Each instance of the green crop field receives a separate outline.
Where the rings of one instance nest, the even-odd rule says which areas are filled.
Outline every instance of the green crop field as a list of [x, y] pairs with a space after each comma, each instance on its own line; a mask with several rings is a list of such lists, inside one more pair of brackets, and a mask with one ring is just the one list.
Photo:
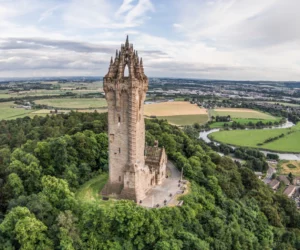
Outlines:
[[[260, 121], [264, 123], [279, 121], [281, 120], [281, 118], [272, 116], [272, 115], [255, 110], [248, 109], [234, 108], [218, 108], [220, 109], [209, 110], [210, 116], [231, 116], [232, 121], [235, 121], [241, 124], [245, 125], [249, 123], [249, 122], [256, 123]], [[210, 123], [210, 128], [218, 128], [223, 127], [225, 122], [215, 122], [211, 124]]]
[[9, 94], [1, 93], [0, 94], [0, 99], [6, 99], [11, 97]]
[[[275, 122], [275, 121], [279, 122], [281, 119], [282, 118], [270, 119], [259, 119], [241, 118], [233, 118], [232, 121], [235, 121], [241, 124], [246, 125], [250, 122], [254, 123], [254, 124], [260, 121], [264, 123], [265, 124], [269, 122]], [[230, 126], [231, 122], [215, 122], [211, 124], [210, 123], [210, 128], [219, 128], [223, 127], [225, 123], [229, 124]]]
[[300, 104], [287, 103], [283, 102], [268, 102], [266, 103], [275, 104], [279, 104], [284, 106], [293, 107], [300, 107]]
[[22, 108], [12, 108], [13, 106], [17, 106], [12, 102], [3, 102], [1, 103], [0, 104], [0, 120], [4, 120], [13, 119], [24, 117], [28, 115], [34, 111], [31, 110], [26, 110]]
[[[259, 148], [273, 151], [284, 152], [291, 152], [300, 153], [300, 123], [292, 128], [282, 129], [276, 129], [254, 130], [240, 130], [222, 131], [213, 133], [209, 135], [210, 138], [216, 141], [232, 145], [246, 147]], [[267, 143], [263, 143], [268, 139], [280, 136], [282, 133], [285, 136]], [[258, 145], [262, 143], [264, 145]]]
[[157, 116], [158, 119], [166, 119], [169, 123], [180, 126], [191, 125], [195, 123], [203, 124], [207, 122], [208, 120], [208, 115], [204, 114], [199, 114], [201, 115], [185, 115], [167, 116]]
[[107, 106], [106, 100], [103, 98], [53, 98], [55, 99], [50, 99], [38, 100], [34, 102], [37, 104], [41, 104], [51, 106], [57, 108], [65, 108], [80, 109], [99, 108]]

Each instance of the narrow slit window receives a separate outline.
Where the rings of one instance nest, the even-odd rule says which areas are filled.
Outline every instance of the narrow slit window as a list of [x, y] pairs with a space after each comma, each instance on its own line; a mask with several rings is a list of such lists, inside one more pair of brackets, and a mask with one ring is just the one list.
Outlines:
[[121, 153], [121, 148], [119, 148], [119, 153]]
[[127, 64], [124, 69], [124, 77], [129, 77], [129, 69]]
[[119, 115], [118, 117], [118, 121], [120, 124], [121, 120], [121, 117]]
[[121, 182], [121, 176], [119, 176], [119, 182]]

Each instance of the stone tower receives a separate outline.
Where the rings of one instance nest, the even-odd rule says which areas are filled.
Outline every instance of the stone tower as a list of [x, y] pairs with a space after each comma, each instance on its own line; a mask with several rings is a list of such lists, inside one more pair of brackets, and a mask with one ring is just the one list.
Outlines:
[[121, 44], [121, 50], [116, 52], [115, 59], [111, 58], [109, 69], [103, 80], [103, 86], [108, 106], [109, 144], [109, 180], [102, 192], [105, 195], [115, 194], [119, 197], [139, 201], [143, 199], [149, 187], [147, 178], [150, 178], [151, 173], [145, 163], [145, 132], [144, 115], [144, 102], [148, 88], [148, 79], [144, 73], [143, 64], [142, 59], [139, 59], [137, 51], [133, 50], [133, 45], [129, 44], [128, 35], [125, 44]]

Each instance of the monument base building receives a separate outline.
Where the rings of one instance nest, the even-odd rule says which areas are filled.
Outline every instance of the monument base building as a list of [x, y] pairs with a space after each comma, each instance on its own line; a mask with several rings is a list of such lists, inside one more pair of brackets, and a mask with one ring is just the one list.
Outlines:
[[105, 196], [113, 195], [119, 198], [128, 199], [140, 202], [146, 197], [146, 193], [153, 187], [161, 184], [167, 175], [166, 171], [167, 157], [164, 148], [159, 148], [156, 141], [154, 147], [145, 146], [144, 102], [148, 88], [148, 79], [144, 72], [142, 59], [139, 59], [137, 51], [133, 50], [133, 45], [129, 43], [127, 36], [125, 45], [121, 44], [121, 50], [116, 52], [116, 57], [111, 59], [109, 70], [103, 81], [103, 87], [108, 106], [109, 148], [109, 180], [101, 192]]

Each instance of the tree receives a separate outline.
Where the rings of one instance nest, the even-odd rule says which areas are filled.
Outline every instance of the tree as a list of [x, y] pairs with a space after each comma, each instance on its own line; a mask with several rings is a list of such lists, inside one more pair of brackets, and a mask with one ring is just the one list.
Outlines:
[[288, 175], [288, 179], [289, 179], [291, 183], [293, 183], [294, 177], [292, 173], [290, 172]]
[[76, 226], [76, 222], [79, 220], [73, 215], [72, 211], [66, 210], [68, 211], [60, 212], [60, 213], [57, 218], [57, 223], [59, 227], [59, 233], [60, 245], [61, 249], [66, 249], [70, 250], [74, 249], [78, 249], [82, 248], [82, 243], [80, 237], [78, 228]]
[[16, 223], [15, 230], [16, 238], [20, 244], [22, 249], [26, 250], [30, 250], [34, 249], [41, 250], [53, 249], [53, 244], [50, 239], [46, 236], [46, 232], [47, 228], [44, 224], [35, 218], [33, 217], [26, 217], [22, 219], [21, 219]]
[[69, 189], [69, 187], [67, 181], [51, 176], [43, 176], [42, 179], [42, 194], [45, 195], [46, 199], [56, 208], [60, 210], [63, 210], [72, 209], [76, 202], [75, 203], [74, 193], [72, 193]]
[[17, 197], [24, 193], [24, 187], [22, 181], [18, 175], [14, 173], [11, 173], [8, 177], [7, 182], [5, 186], [5, 188], [12, 196], [13, 197]]

